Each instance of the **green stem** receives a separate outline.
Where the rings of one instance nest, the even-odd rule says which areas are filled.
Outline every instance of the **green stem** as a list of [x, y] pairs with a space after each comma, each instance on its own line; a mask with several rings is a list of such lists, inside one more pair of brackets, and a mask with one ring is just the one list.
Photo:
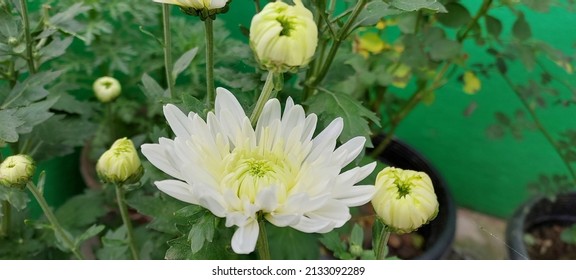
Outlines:
[[36, 69], [34, 61], [33, 50], [33, 44], [30, 29], [30, 24], [28, 14], [27, 0], [19, 0], [22, 11], [23, 28], [25, 33], [26, 46], [27, 56], [27, 61], [30, 74], [36, 74]]
[[213, 21], [211, 18], [207, 18], [204, 22], [205, 24], [206, 51], [206, 84], [207, 88], [206, 105], [208, 110], [211, 110], [214, 100], [215, 93], [214, 78], [214, 46], [213, 25]]
[[267, 234], [265, 226], [265, 220], [263, 217], [259, 217], [259, 233], [257, 243], [257, 247], [259, 258], [262, 260], [269, 260], [271, 259], [270, 254], [268, 240]]
[[116, 198], [119, 210], [124, 224], [127, 230], [127, 234], [129, 246], [134, 260], [139, 260], [139, 255], [134, 239], [133, 229], [131, 221], [129, 215], [127, 206], [125, 202], [123, 186], [121, 185], [116, 185]]
[[44, 198], [32, 182], [28, 182], [27, 185], [28, 190], [32, 193], [35, 198], [43, 211], [46, 217], [51, 224], [54, 231], [59, 236], [66, 247], [73, 253], [76, 258], [80, 260], [84, 259], [78, 249], [75, 243], [71, 240], [69, 235], [67, 234], [59, 223], [57, 219]]
[[11, 206], [8, 201], [7, 202], [6, 200], [2, 202], [2, 212], [3, 216], [1, 222], [0, 234], [0, 238], [2, 238], [8, 236], [10, 230], [11, 218]]
[[375, 252], [376, 258], [378, 260], [384, 260], [386, 257], [388, 253], [388, 246], [387, 246], [389, 238], [391, 234], [391, 233], [388, 229], [388, 227], [384, 225], [381, 232], [380, 237], [377, 248]]
[[465, 39], [468, 34], [474, 27], [478, 22], [480, 18], [484, 16], [488, 11], [490, 8], [492, 4], [493, 0], [483, 0], [483, 1], [482, 5], [477, 13], [467, 25], [462, 33], [460, 33], [457, 37], [457, 41], [461, 42]]
[[258, 0], [254, 0], [254, 2], [256, 13], [259, 13], [261, 11], [260, 6], [260, 1]]
[[529, 113], [539, 131], [540, 131], [549, 143], [554, 149], [568, 170], [573, 180], [574, 184], [576, 184], [576, 172], [567, 158], [562, 155], [561, 148], [557, 142], [554, 139], [551, 134], [542, 123], [539, 118], [534, 109], [522, 95], [518, 89], [514, 84], [508, 75], [500, 73], [506, 82], [511, 88], [521, 102], [523, 106]]
[[162, 4], [162, 12], [164, 43], [163, 49], [164, 51], [164, 61], [166, 82], [168, 87], [169, 94], [172, 98], [176, 98], [174, 87], [175, 81], [172, 75], [172, 67], [173, 69], [172, 62], [171, 47], [172, 43], [171, 40], [170, 17], [170, 4]]
[[260, 94], [255, 107], [251, 115], [250, 119], [252, 126], [255, 126], [266, 103], [271, 97], [274, 90], [274, 75], [278, 75], [273, 72], [274, 71], [269, 71], [264, 85], [262, 90]]
[[309, 77], [304, 86], [304, 96], [308, 97], [323, 80], [327, 74], [336, 55], [341, 44], [348, 35], [352, 27], [354, 22], [362, 10], [367, 0], [359, 0], [356, 5], [345, 24], [339, 31], [337, 36], [332, 44], [332, 45], [325, 60], [322, 63], [322, 67], [318, 72], [312, 73]]

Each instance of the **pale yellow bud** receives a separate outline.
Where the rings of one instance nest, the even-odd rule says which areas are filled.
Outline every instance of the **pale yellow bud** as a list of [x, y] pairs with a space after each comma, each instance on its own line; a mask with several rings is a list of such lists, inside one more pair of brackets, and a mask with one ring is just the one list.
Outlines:
[[388, 226], [394, 231], [400, 233], [405, 233], [413, 231], [435, 218], [438, 212], [439, 204], [430, 178], [426, 173], [390, 167], [386, 167], [378, 175], [375, 183], [376, 193], [372, 200], [372, 204], [376, 213], [383, 223]]
[[99, 159], [96, 166], [96, 170], [101, 180], [105, 182], [117, 184], [119, 185], [124, 184], [136, 183], [142, 175], [143, 171], [140, 160], [132, 141], [126, 138], [122, 138], [115, 141], [110, 149], [103, 153]]
[[257, 59], [262, 67], [268, 70], [279, 72], [286, 72], [308, 64], [315, 52], [318, 40], [318, 30], [312, 14], [302, 3], [301, 0], [294, 0], [294, 6], [289, 5], [280, 1], [268, 3], [261, 12], [255, 15], [252, 20], [250, 30], [250, 45], [255, 53]]
[[34, 173], [35, 169], [35, 164], [32, 158], [26, 155], [19, 154], [7, 157], [0, 165], [0, 185], [16, 188], [23, 189], [26, 184], [30, 180]]
[[152, 0], [155, 2], [159, 3], [176, 5], [180, 7], [182, 11], [189, 15], [196, 16], [200, 17], [203, 21], [209, 18], [215, 19], [216, 14], [223, 13], [227, 12], [229, 7], [227, 4], [230, 0]]
[[121, 92], [121, 86], [118, 80], [114, 78], [105, 76], [100, 78], [99, 78], [94, 82], [93, 86], [93, 90], [98, 100], [104, 103], [110, 102], [119, 96]]

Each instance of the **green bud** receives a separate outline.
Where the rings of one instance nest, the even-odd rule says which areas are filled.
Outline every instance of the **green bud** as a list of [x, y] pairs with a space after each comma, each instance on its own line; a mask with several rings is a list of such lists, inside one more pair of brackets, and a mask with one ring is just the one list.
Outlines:
[[0, 165], [0, 184], [8, 187], [22, 189], [25, 187], [26, 183], [28, 183], [33, 175], [36, 167], [34, 162], [32, 158], [26, 155], [19, 154], [7, 157]]
[[112, 77], [105, 76], [96, 80], [93, 85], [93, 90], [98, 100], [104, 103], [110, 102], [119, 96], [121, 92], [121, 86], [118, 80]]
[[142, 177], [143, 171], [140, 160], [132, 141], [126, 138], [122, 138], [115, 141], [110, 149], [103, 153], [99, 159], [96, 166], [96, 170], [101, 180], [108, 183], [113, 183], [119, 185], [136, 183]]

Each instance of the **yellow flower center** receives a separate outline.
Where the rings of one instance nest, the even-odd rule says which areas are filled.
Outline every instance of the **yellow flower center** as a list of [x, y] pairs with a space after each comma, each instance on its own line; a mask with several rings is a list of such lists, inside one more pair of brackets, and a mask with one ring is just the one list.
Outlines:
[[284, 16], [281, 16], [276, 19], [280, 24], [282, 28], [281, 33], [280, 31], [280, 36], [290, 36], [291, 31], [294, 29], [293, 26], [293, 24], [290, 19]]
[[224, 159], [225, 164], [222, 184], [224, 187], [233, 189], [240, 199], [248, 199], [251, 203], [255, 202], [258, 193], [264, 189], [274, 186], [280, 187], [283, 191], [277, 195], [279, 199], [285, 198], [286, 191], [290, 189], [294, 184], [294, 180], [296, 176], [285, 159], [281, 153], [276, 153], [268, 151], [240, 149], [236, 149]]

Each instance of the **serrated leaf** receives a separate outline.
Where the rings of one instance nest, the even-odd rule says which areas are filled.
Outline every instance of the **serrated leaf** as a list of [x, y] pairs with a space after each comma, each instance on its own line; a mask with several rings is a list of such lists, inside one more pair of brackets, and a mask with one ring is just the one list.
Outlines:
[[289, 227], [284, 227], [280, 228], [271, 225], [266, 227], [268, 233], [270, 248], [274, 248], [271, 252], [272, 259], [281, 260], [315, 260], [319, 258], [320, 254], [318, 238], [318, 234], [304, 233]]
[[8, 96], [3, 102], [0, 108], [13, 108], [25, 106], [42, 99], [46, 97], [49, 93], [45, 88], [47, 84], [53, 81], [61, 75], [62, 71], [44, 71], [30, 76], [22, 82], [16, 84]]
[[96, 128], [95, 124], [79, 117], [59, 115], [55, 115], [44, 122], [36, 126], [32, 132], [21, 137], [34, 145], [33, 157], [38, 161], [50, 158], [54, 156], [63, 156], [72, 153], [75, 147], [83, 145], [88, 137], [92, 136]]
[[127, 232], [126, 228], [123, 224], [122, 226], [115, 230], [109, 230], [101, 239], [102, 247], [96, 253], [97, 258], [101, 260], [115, 260], [128, 259], [129, 246], [127, 242]]
[[10, 188], [0, 185], [0, 201], [8, 201], [12, 207], [13, 207], [19, 211], [20, 211], [26, 208], [28, 203], [30, 200], [28, 196], [28, 193], [24, 191], [12, 188]]
[[376, 24], [381, 19], [386, 16], [395, 15], [402, 12], [396, 9], [391, 9], [390, 5], [386, 3], [379, 1], [373, 1], [375, 2], [370, 2], [366, 4], [354, 22], [353, 26], [371, 26]]
[[6, 110], [0, 110], [0, 140], [4, 142], [13, 143], [18, 141], [19, 137], [17, 130], [17, 128], [25, 123], [24, 121], [18, 118], [15, 114], [16, 110], [12, 109], [8, 109]]
[[213, 239], [215, 231], [216, 223], [215, 219], [218, 219], [211, 214], [207, 213], [200, 217], [192, 226], [189, 232], [188, 237], [190, 244], [190, 249], [193, 255], [200, 251], [206, 242], [210, 243]]
[[404, 11], [417, 11], [423, 9], [431, 10], [438, 12], [447, 12], [446, 8], [440, 3], [436, 0], [393, 0], [388, 3], [392, 6]]
[[458, 28], [463, 26], [472, 20], [470, 13], [467, 8], [460, 4], [456, 2], [447, 3], [445, 7], [448, 12], [447, 13], [439, 14], [437, 16], [438, 21], [444, 25], [450, 27], [454, 28]]
[[174, 214], [175, 212], [187, 206], [187, 204], [167, 196], [162, 195], [147, 196], [140, 194], [129, 196], [126, 203], [131, 207], [135, 209], [140, 213], [148, 216], [152, 218], [152, 221], [146, 226], [149, 228], [170, 234], [180, 234], [175, 225], [182, 220]]
[[180, 74], [181, 73], [188, 67], [196, 55], [198, 50], [198, 48], [196, 47], [189, 50], [182, 55], [174, 64], [172, 72], [172, 76], [174, 80], [173, 82], [175, 81]]
[[73, 197], [69, 199], [55, 211], [55, 214], [62, 226], [72, 229], [85, 227], [93, 224], [101, 217], [105, 215], [108, 211], [105, 206], [105, 199], [104, 194], [100, 191], [90, 191]]
[[364, 136], [367, 140], [366, 147], [373, 147], [370, 138], [370, 129], [367, 121], [371, 121], [379, 126], [379, 120], [375, 113], [367, 109], [358, 101], [346, 94], [336, 93], [322, 89], [321, 93], [312, 96], [306, 103], [309, 107], [310, 112], [318, 114], [322, 122], [327, 125], [336, 118], [342, 117], [344, 123], [344, 127], [339, 139], [342, 143], [357, 136]]
[[519, 13], [516, 20], [513, 25], [512, 30], [513, 36], [522, 41], [529, 39], [532, 35], [531, 27], [530, 26], [528, 22], [527, 22], [523, 13]]
[[38, 125], [44, 122], [54, 115], [54, 113], [48, 111], [57, 101], [57, 98], [52, 98], [44, 101], [33, 103], [25, 107], [18, 108], [14, 114], [18, 119], [24, 122], [23, 124], [17, 127], [17, 133], [22, 134], [30, 133], [34, 126]]
[[72, 44], [73, 38], [68, 36], [67, 38], [61, 39], [57, 38], [53, 38], [53, 41], [41, 49], [39, 53], [41, 58], [40, 59], [40, 63], [42, 63], [52, 59], [60, 56], [64, 54], [67, 48]]
[[166, 252], [165, 259], [170, 260], [182, 260], [186, 259], [211, 260], [239, 259], [241, 256], [233, 252], [230, 247], [232, 234], [234, 229], [220, 226], [214, 235], [213, 242], [206, 244], [201, 250], [196, 253], [192, 253], [191, 249], [191, 245], [187, 235], [185, 235], [169, 241], [168, 244], [170, 247]]
[[488, 32], [489, 33], [493, 36], [497, 38], [499, 37], [503, 30], [503, 26], [501, 21], [498, 19], [492, 16], [487, 15], [485, 18], [486, 28]]

